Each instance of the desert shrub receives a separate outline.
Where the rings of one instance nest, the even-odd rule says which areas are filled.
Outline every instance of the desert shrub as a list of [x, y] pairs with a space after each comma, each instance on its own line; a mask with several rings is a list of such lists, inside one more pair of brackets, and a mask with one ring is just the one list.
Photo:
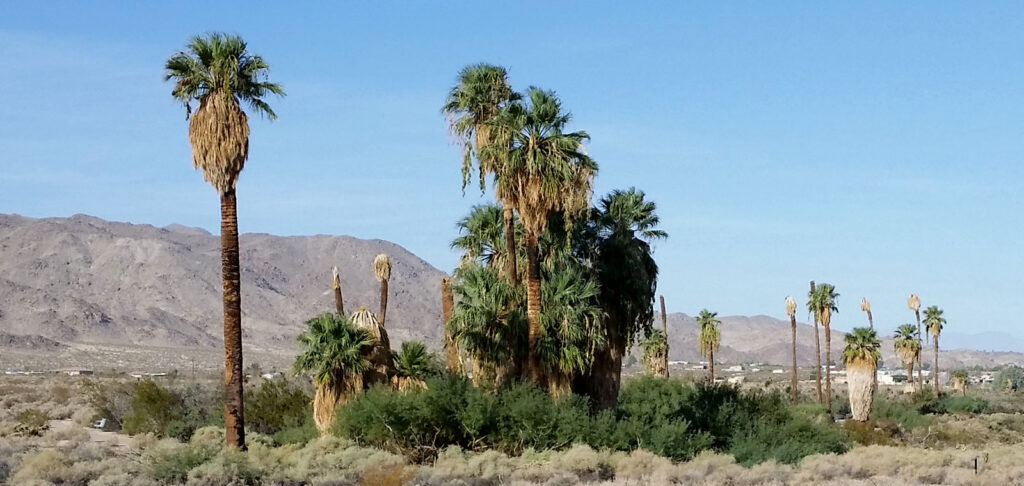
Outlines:
[[813, 454], [832, 453], [840, 454], [846, 452], [847, 444], [843, 432], [837, 428], [815, 424], [805, 418], [795, 418], [786, 420], [761, 422], [746, 431], [742, 431], [736, 434], [728, 451], [739, 463], [748, 466], [772, 459], [779, 463], [795, 464], [805, 457]]
[[30, 409], [26, 409], [16, 414], [15, 419], [21, 426], [31, 429], [41, 429], [45, 428], [49, 420], [49, 415], [39, 409], [31, 408]]
[[149, 464], [149, 474], [155, 480], [163, 484], [178, 484], [184, 482], [188, 477], [190, 471], [212, 459], [217, 454], [218, 450], [210, 446], [187, 445], [175, 445], [167, 447], [159, 447], [144, 456]]
[[1005, 392], [1010, 392], [1024, 389], [1024, 368], [1010, 365], [1000, 371], [995, 377], [992, 384], [993, 390]]
[[882, 420], [895, 422], [905, 431], [909, 431], [919, 427], [930, 425], [932, 421], [929, 417], [922, 415], [918, 407], [899, 399], [895, 400], [891, 400], [882, 398], [876, 398], [872, 405], [871, 417], [876, 420]]
[[259, 484], [262, 473], [259, 467], [253, 464], [245, 452], [234, 449], [223, 449], [213, 457], [197, 465], [187, 473], [188, 486], [251, 485]]
[[303, 445], [318, 437], [318, 432], [314, 424], [307, 424], [301, 426], [284, 428], [278, 431], [272, 435], [273, 442], [278, 445], [293, 444]]
[[152, 380], [142, 380], [134, 389], [131, 404], [131, 410], [124, 417], [122, 426], [125, 432], [129, 434], [149, 433], [186, 440], [190, 438], [195, 430], [201, 426], [222, 423], [222, 414], [218, 416], [218, 410], [210, 405], [209, 400], [198, 398], [205, 392], [201, 389], [194, 388], [178, 391], [163, 387]]
[[82, 388], [88, 399], [88, 403], [94, 411], [97, 418], [107, 418], [111, 429], [118, 430], [122, 427], [125, 415], [130, 413], [135, 384], [108, 380], [100, 381], [87, 380], [82, 383]]
[[311, 397], [304, 391], [293, 383], [283, 378], [274, 380], [262, 380], [259, 385], [246, 390], [244, 401], [246, 426], [251, 429], [262, 434], [275, 434], [287, 428], [296, 428], [312, 422]]
[[990, 412], [989, 402], [981, 398], [973, 397], [946, 395], [942, 395], [941, 397], [924, 402], [920, 406], [921, 413], [928, 414], [966, 413], [975, 414], [982, 414]]
[[843, 423], [843, 427], [850, 439], [859, 444], [864, 445], [893, 445], [896, 438], [901, 435], [900, 425], [894, 421], [873, 419], [863, 422], [852, 420], [848, 420]]

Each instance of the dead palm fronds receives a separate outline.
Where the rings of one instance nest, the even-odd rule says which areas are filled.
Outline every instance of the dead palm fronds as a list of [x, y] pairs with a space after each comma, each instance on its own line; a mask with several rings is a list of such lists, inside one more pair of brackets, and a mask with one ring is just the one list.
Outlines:
[[388, 335], [385, 328], [381, 325], [373, 313], [364, 306], [358, 309], [349, 319], [355, 328], [366, 330], [374, 340], [372, 349], [367, 358], [371, 366], [364, 374], [363, 380], [366, 386], [381, 383], [389, 383], [389, 378], [393, 373], [393, 362]]
[[334, 266], [332, 270], [332, 286], [334, 295], [336, 310], [336, 314], [345, 316], [343, 298], [341, 287], [340, 276], [339, 271], [337, 266]]
[[391, 263], [390, 259], [387, 255], [382, 253], [376, 256], [373, 263], [373, 270], [376, 278], [380, 283], [380, 323], [381, 327], [385, 327], [388, 296], [388, 286], [391, 274]]

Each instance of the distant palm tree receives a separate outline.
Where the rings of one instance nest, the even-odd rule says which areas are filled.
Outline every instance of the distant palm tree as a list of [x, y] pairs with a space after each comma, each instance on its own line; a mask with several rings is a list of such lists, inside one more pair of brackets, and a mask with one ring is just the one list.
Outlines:
[[938, 307], [933, 305], [925, 309], [925, 313], [924, 324], [932, 338], [934, 346], [934, 364], [932, 372], [934, 388], [937, 395], [940, 389], [938, 360], [939, 352], [939, 337], [946, 321], [943, 315], [943, 311]]
[[[507, 189], [510, 181], [501, 179], [503, 173], [502, 158], [485, 152], [486, 147], [493, 141], [492, 124], [500, 113], [510, 102], [520, 99], [520, 95], [512, 90], [508, 82], [506, 68], [482, 63], [466, 66], [459, 74], [457, 84], [450, 91], [442, 110], [448, 119], [450, 132], [457, 137], [464, 147], [462, 169], [464, 190], [470, 179], [473, 157], [477, 158], [481, 191], [485, 190], [486, 174], [492, 174], [497, 178], [496, 196], [502, 203], [502, 211], [505, 231], [506, 247], [512, 255], [516, 254], [516, 236], [513, 230], [515, 202], [511, 199], [513, 195]], [[507, 274], [510, 284], [519, 285], [517, 262], [514, 258], [505, 261]]]
[[668, 372], [667, 367], [664, 362], [664, 358], [667, 353], [667, 345], [665, 335], [659, 330], [653, 328], [641, 342], [641, 347], [643, 351], [643, 360], [647, 373], [660, 377], [668, 377]]
[[710, 383], [714, 383], [714, 352], [719, 349], [721, 337], [718, 326], [722, 323], [717, 318], [717, 313], [703, 309], [697, 317], [697, 322], [699, 329], [699, 344], [701, 354], [707, 357], [708, 361], [708, 379]]
[[[821, 378], [821, 359], [820, 340], [818, 326], [819, 323], [818, 316], [810, 306], [810, 302], [808, 302], [808, 312], [811, 314], [814, 325], [815, 338], [816, 366], [815, 378], [816, 382], [816, 399], [819, 404], [823, 403], [823, 398]], [[815, 288], [815, 283], [812, 279], [810, 282], [810, 290], [809, 295], [813, 295]]]
[[315, 422], [320, 435], [326, 435], [334, 420], [334, 413], [337, 406], [346, 402], [355, 394], [361, 392], [363, 387], [362, 373], [370, 367], [370, 362], [366, 358], [374, 343], [373, 338], [367, 331], [353, 327], [347, 318], [340, 315], [327, 313], [309, 320], [306, 324], [307, 328], [298, 338], [302, 350], [295, 360], [294, 367], [296, 373], [313, 372], [316, 392], [313, 404]]
[[667, 317], [665, 305], [665, 300], [663, 295], [659, 296], [661, 316], [662, 326], [662, 333], [664, 337], [665, 345], [665, 349], [663, 361], [664, 373], [664, 377], [669, 377], [669, 348], [667, 328]]
[[404, 391], [416, 388], [422, 389], [426, 388], [426, 378], [438, 374], [439, 367], [434, 357], [427, 350], [424, 344], [418, 341], [404, 341], [398, 353], [393, 353], [395, 374], [392, 378], [392, 385], [396, 390]]
[[964, 397], [967, 393], [967, 387], [969, 379], [969, 373], [965, 370], [956, 370], [952, 375], [952, 382], [954, 390], [960, 391]]
[[897, 355], [907, 368], [908, 383], [913, 387], [913, 371], [914, 365], [921, 351], [921, 344], [917, 337], [917, 331], [913, 324], [904, 324], [897, 328], [894, 338], [894, 349]]
[[[221, 251], [223, 290], [225, 359], [225, 438], [228, 445], [245, 449], [243, 389], [243, 366], [241, 336], [240, 274], [236, 198], [236, 183], [248, 157], [249, 129], [247, 117], [240, 104], [244, 102], [253, 110], [273, 120], [277, 116], [264, 99], [271, 94], [283, 96], [284, 92], [280, 85], [266, 81], [269, 66], [260, 56], [247, 52], [247, 45], [242, 37], [213, 33], [194, 37], [189, 42], [186, 52], [179, 52], [170, 57], [165, 63], [165, 80], [174, 80], [172, 96], [184, 104], [189, 121], [189, 139], [192, 149], [194, 167], [201, 170], [204, 177], [219, 193], [221, 206]], [[192, 102], [199, 102], [193, 114]]]
[[[919, 310], [921, 305], [920, 299], [913, 292], [908, 298], [907, 302], [908, 308], [914, 312], [917, 324], [917, 337], [920, 347], [923, 347], [923, 335], [920, 314]], [[919, 354], [917, 360], [917, 369], [918, 376], [917, 389], [919, 390], [923, 389], [923, 380], [921, 356]]]
[[879, 351], [880, 347], [880, 342], [875, 332], [868, 328], [856, 328], [844, 337], [846, 345], [841, 355], [841, 359], [846, 367], [847, 379], [852, 414], [854, 420], [865, 421], [869, 419], [873, 398], [873, 379], [875, 375], [877, 363], [881, 356]]
[[794, 403], [798, 402], [799, 398], [797, 370], [797, 359], [796, 332], [797, 328], [795, 315], [797, 306], [797, 302], [790, 296], [786, 296], [786, 310], [791, 322], [792, 348], [792, 362], [791, 385], [791, 398]]
[[388, 289], [392, 266], [389, 256], [383, 253], [376, 256], [373, 263], [373, 270], [376, 278], [380, 284], [380, 303], [379, 322], [382, 327], [386, 327], [386, 317], [388, 298]]
[[825, 398], [826, 408], [830, 414], [832, 410], [831, 403], [831, 358], [831, 342], [830, 323], [832, 314], [838, 312], [838, 308], [836, 304], [836, 299], [840, 296], [835, 291], [835, 287], [827, 283], [818, 284], [815, 289], [809, 296], [808, 308], [813, 311], [817, 319], [822, 325], [825, 331], [826, 352], [825, 393]]
[[525, 230], [527, 254], [527, 303], [528, 337], [527, 376], [536, 383], [543, 383], [543, 377], [536, 348], [541, 336], [540, 312], [541, 308], [541, 279], [539, 239], [544, 232], [549, 217], [556, 212], [560, 213], [568, 224], [589, 209], [590, 192], [597, 165], [586, 153], [581, 144], [590, 137], [583, 131], [567, 133], [563, 131], [570, 120], [570, 115], [563, 110], [560, 102], [553, 92], [530, 88], [527, 95], [528, 103], [511, 102], [499, 115], [491, 127], [492, 140], [483, 151], [483, 160], [494, 160], [500, 165], [507, 195], [515, 205]]

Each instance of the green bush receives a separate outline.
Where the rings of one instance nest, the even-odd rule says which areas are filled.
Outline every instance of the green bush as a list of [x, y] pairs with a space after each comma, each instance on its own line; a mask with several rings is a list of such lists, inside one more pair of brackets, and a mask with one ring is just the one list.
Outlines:
[[217, 449], [210, 447], [185, 445], [165, 454], [154, 458], [150, 466], [150, 476], [162, 484], [176, 484], [184, 482], [191, 470], [207, 462], [217, 455]]
[[998, 373], [994, 379], [992, 384], [993, 390], [998, 391], [1011, 392], [1024, 389], [1024, 368], [1012, 365], [1005, 368]]
[[196, 429], [202, 426], [222, 424], [223, 420], [222, 411], [212, 405], [211, 400], [204, 397], [208, 392], [196, 386], [182, 391], [177, 391], [165, 388], [152, 380], [143, 380], [136, 385], [132, 397], [130, 410], [124, 417], [122, 426], [125, 432], [132, 435], [143, 433], [152, 433], [159, 436], [172, 437], [182, 440], [188, 440]]
[[245, 420], [247, 428], [262, 434], [274, 435], [286, 429], [296, 429], [312, 423], [312, 416], [311, 397], [304, 391], [293, 383], [283, 378], [274, 380], [262, 380], [258, 386], [247, 389], [244, 397], [245, 413]]
[[919, 406], [919, 410], [924, 414], [938, 414], [961, 413], [979, 414], [988, 413], [990, 408], [989, 402], [981, 398], [960, 396], [942, 395], [937, 398], [931, 398], [923, 402]]
[[919, 427], [930, 425], [932, 420], [920, 412], [919, 407], [902, 400], [891, 400], [879, 397], [874, 400], [872, 407], [871, 417], [875, 420], [885, 420], [897, 423], [905, 431], [909, 431]]
[[677, 460], [686, 460], [706, 449], [737, 452], [750, 464], [773, 458], [781, 462], [794, 462], [811, 453], [846, 451], [845, 437], [841, 431], [825, 422], [790, 413], [785, 397], [778, 394], [742, 392], [736, 387], [709, 385], [686, 385], [674, 380], [649, 377], [628, 381], [622, 388], [618, 408], [590, 415], [588, 402], [577, 395], [554, 400], [532, 384], [515, 384], [491, 396], [474, 388], [464, 379], [448, 377], [429, 380], [427, 389], [400, 393], [381, 386], [370, 390], [338, 410], [334, 432], [364, 444], [406, 455], [416, 461], [430, 460], [449, 445], [468, 450], [492, 449], [516, 456], [529, 449], [538, 451], [566, 449], [577, 443], [596, 448], [631, 452], [640, 448]]

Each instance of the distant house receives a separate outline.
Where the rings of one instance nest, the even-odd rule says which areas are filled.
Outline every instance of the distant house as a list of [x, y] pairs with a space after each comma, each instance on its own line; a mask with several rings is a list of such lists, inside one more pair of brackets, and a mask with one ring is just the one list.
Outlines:
[[782, 374], [786, 371], [782, 369], [773, 369], [772, 372], [772, 374]]
[[725, 369], [725, 371], [730, 372], [740, 372], [744, 371], [744, 367], [741, 365], [735, 365]]
[[90, 375], [94, 374], [94, 371], [89, 369], [75, 368], [65, 368], [61, 369], [55, 370], [55, 372], [65, 374], [69, 376], [77, 376]]

